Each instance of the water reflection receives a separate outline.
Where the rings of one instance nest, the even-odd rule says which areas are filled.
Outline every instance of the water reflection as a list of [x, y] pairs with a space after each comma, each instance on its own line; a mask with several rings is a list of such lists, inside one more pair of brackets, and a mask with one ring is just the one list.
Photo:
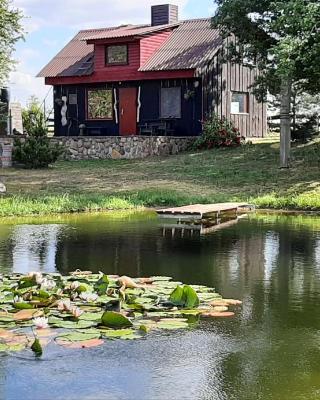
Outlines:
[[56, 261], [57, 247], [59, 240], [59, 235], [63, 232], [64, 228], [62, 225], [54, 225], [24, 225], [14, 227], [11, 238], [12, 244], [12, 268], [13, 272], [26, 273], [30, 271], [44, 271], [49, 273], [56, 271]]
[[[92, 381], [95, 385], [80, 385], [84, 398], [94, 398], [98, 387], [102, 399], [136, 399], [135, 394], [139, 393], [135, 380], [144, 384], [138, 400], [170, 398], [183, 399], [220, 400], [310, 400], [320, 398], [320, 348], [319, 344], [320, 314], [318, 308], [320, 300], [320, 218], [280, 216], [259, 216], [241, 220], [238, 224], [205, 236], [166, 232], [152, 213], [122, 219], [99, 216], [70, 218], [57, 224], [51, 222], [44, 225], [0, 225], [0, 260], [2, 271], [26, 272], [30, 270], [57, 271], [64, 273], [79, 268], [134, 276], [169, 275], [180, 281], [214, 286], [227, 297], [242, 298], [244, 303], [236, 318], [231, 320], [203, 322], [199, 330], [165, 336], [156, 336], [141, 342], [108, 346], [101, 352], [90, 353], [83, 366], [82, 353], [78, 359], [56, 361], [47, 367], [52, 377], [52, 369], [61, 366], [72, 382]], [[38, 366], [16, 365], [28, 384], [39, 371]], [[12, 386], [27, 400], [25, 387], [12, 378]], [[46, 378], [45, 371], [40, 375], [48, 387], [55, 387], [57, 378]], [[62, 387], [66, 398], [78, 398], [71, 391], [69, 383]], [[112, 361], [102, 376], [100, 368], [107, 359]], [[35, 392], [32, 399], [41, 399], [41, 393]], [[117, 379], [123, 373], [127, 379]]]

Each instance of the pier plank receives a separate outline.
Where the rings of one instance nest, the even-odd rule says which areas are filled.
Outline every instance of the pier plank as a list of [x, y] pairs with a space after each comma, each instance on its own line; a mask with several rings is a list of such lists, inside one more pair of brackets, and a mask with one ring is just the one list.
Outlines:
[[168, 208], [164, 209], [158, 209], [157, 212], [160, 217], [169, 218], [186, 218], [190, 217], [198, 219], [203, 219], [218, 216], [222, 213], [230, 213], [228, 212], [238, 213], [242, 209], [252, 209], [253, 207], [247, 203], [219, 203], [215, 204], [197, 204], [179, 207]]

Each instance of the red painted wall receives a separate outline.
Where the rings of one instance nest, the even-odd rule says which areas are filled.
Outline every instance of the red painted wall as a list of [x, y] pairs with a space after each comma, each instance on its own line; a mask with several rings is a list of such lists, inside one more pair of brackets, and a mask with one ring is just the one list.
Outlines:
[[143, 66], [148, 60], [155, 52], [155, 51], [159, 49], [163, 43], [167, 40], [171, 33], [172, 32], [168, 31], [166, 32], [161, 32], [142, 39], [141, 38], [140, 45], [140, 66]]
[[[156, 50], [160, 48], [170, 35], [171, 31], [157, 33], [140, 39], [131, 40], [126, 42], [116, 41], [110, 41], [112, 40], [96, 42], [95, 45], [94, 68], [94, 73], [89, 76], [60, 77], [46, 78], [45, 80], [46, 84], [58, 85], [59, 84], [84, 84], [108, 82], [131, 81], [157, 79], [193, 78], [195, 74], [194, 70], [159, 71], [141, 72], [139, 70], [146, 62]], [[105, 46], [109, 44], [116, 44], [128, 44], [128, 65], [124, 65], [110, 66], [105, 64]]]
[[134, 41], [136, 42], [122, 43], [128, 45], [128, 55], [129, 65], [117, 65], [115, 66], [105, 65], [105, 44], [99, 44], [95, 45], [94, 71], [94, 75], [100, 76], [103, 75], [107, 81], [129, 80], [137, 71], [140, 67], [140, 48], [139, 41]]

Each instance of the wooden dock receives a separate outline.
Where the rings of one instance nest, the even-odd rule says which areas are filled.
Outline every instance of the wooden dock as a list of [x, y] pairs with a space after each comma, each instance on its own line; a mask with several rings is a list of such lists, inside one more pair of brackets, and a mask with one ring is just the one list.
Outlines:
[[159, 217], [168, 219], [171, 218], [180, 220], [199, 220], [218, 219], [224, 216], [233, 215], [238, 215], [239, 213], [251, 211], [255, 208], [253, 206], [246, 203], [219, 203], [217, 204], [198, 204], [180, 207], [171, 208], [163, 209], [158, 209], [157, 213]]
[[223, 229], [228, 228], [232, 226], [237, 224], [241, 217], [235, 217], [237, 218], [230, 219], [224, 222], [214, 224], [210, 225], [210, 224], [193, 223], [189, 223], [179, 222], [171, 224], [168, 223], [161, 226], [163, 231], [163, 236], [165, 236], [169, 233], [173, 237], [177, 236], [182, 237], [188, 236], [193, 236], [194, 234], [203, 235], [207, 235]]

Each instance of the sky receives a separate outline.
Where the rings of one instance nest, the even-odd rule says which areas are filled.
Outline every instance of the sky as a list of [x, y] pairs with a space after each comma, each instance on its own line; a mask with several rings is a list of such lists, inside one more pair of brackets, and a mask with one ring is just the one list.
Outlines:
[[173, 0], [169, 1], [163, 0], [12, 0], [13, 6], [22, 10], [25, 17], [23, 23], [26, 32], [25, 41], [18, 42], [14, 56], [17, 63], [15, 71], [11, 73], [10, 78], [11, 101], [18, 101], [24, 106], [32, 94], [43, 100], [50, 88], [44, 85], [44, 78], [36, 78], [37, 73], [43, 68], [80, 29], [113, 26], [129, 23], [136, 24], [150, 22], [150, 5], [171, 3], [179, 6], [179, 13], [180, 19], [207, 17], [213, 15], [214, 9], [214, 0]]

